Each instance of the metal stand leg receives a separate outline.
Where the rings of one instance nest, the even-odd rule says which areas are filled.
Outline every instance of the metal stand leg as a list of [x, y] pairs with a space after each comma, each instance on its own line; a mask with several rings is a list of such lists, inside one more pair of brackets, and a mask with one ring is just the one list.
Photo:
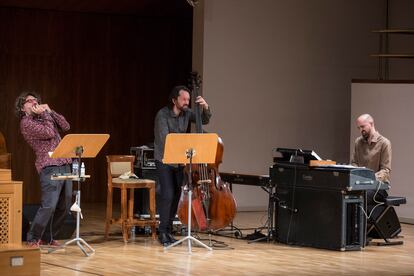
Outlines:
[[[95, 251], [84, 239], [80, 238], [79, 232], [80, 226], [80, 212], [81, 211], [77, 212], [76, 229], [76, 236], [73, 240], [68, 241], [61, 247], [49, 249], [48, 253], [50, 253], [62, 248], [63, 248], [72, 243], [76, 242], [79, 247], [84, 254], [89, 257], [89, 256], [95, 252]], [[76, 203], [79, 207], [80, 209], [80, 194], [81, 196], [80, 189], [80, 182], [78, 182], [78, 189], [76, 193], [76, 197], [75, 201]], [[86, 246], [88, 250], [89, 248], [89, 253], [85, 248]]]
[[209, 250], [212, 250], [212, 248], [206, 245], [200, 241], [195, 238], [191, 236], [191, 213], [192, 207], [191, 209], [192, 190], [190, 189], [188, 193], [188, 221], [187, 236], [164, 248], [167, 250], [179, 244], [185, 242], [183, 241], [188, 241], [188, 252], [190, 253], [192, 252], [192, 248], [191, 241], [193, 241], [200, 245]]
[[[95, 252], [95, 251], [84, 239], [80, 238], [79, 234], [80, 224], [80, 212], [77, 212], [77, 218], [76, 233], [76, 237], [73, 239], [67, 242], [66, 242], [64, 246], [66, 246], [74, 242], [76, 242], [79, 247], [83, 253], [87, 256], [89, 256]], [[76, 194], [76, 202], [80, 208], [80, 183]], [[89, 254], [82, 245], [82, 244], [88, 248], [89, 250]]]
[[275, 216], [276, 204], [277, 200], [274, 189], [276, 187], [272, 186], [270, 186], [266, 189], [262, 187], [268, 194], [269, 196], [268, 208], [267, 229], [268, 232], [266, 236], [261, 237], [254, 240], [248, 241], [248, 244], [261, 241], [263, 240], [267, 240], [268, 242], [275, 239]]
[[[92, 254], [96, 252], [95, 251], [85, 240], [80, 237], [79, 236], [80, 216], [80, 212], [76, 212], [76, 236], [75, 238], [71, 240], [66, 242], [65, 245], [66, 246], [74, 242], [76, 242], [79, 247], [86, 256], [88, 257]], [[80, 183], [78, 189], [76, 192], [76, 205], [77, 203], [80, 209]], [[82, 244], [88, 248], [90, 252], [88, 253], [82, 245]]]
[[194, 149], [187, 149], [186, 152], [187, 157], [189, 160], [189, 169], [188, 186], [189, 190], [188, 195], [188, 219], [187, 236], [182, 239], [179, 240], [165, 248], [164, 250], [167, 250], [185, 241], [188, 241], [188, 250], [190, 254], [191, 252], [191, 242], [193, 241], [198, 244], [211, 251], [213, 249], [195, 238], [191, 236], [191, 225], [192, 203], [192, 168], [192, 158], [194, 155]]

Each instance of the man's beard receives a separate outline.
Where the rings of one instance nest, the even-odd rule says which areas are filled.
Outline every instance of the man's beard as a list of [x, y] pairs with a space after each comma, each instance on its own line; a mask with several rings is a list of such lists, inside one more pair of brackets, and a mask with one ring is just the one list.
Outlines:
[[180, 111], [185, 111], [189, 108], [188, 105], [184, 105], [178, 108]]
[[369, 137], [369, 133], [364, 131], [364, 132], [361, 133], [362, 137], [367, 141]]

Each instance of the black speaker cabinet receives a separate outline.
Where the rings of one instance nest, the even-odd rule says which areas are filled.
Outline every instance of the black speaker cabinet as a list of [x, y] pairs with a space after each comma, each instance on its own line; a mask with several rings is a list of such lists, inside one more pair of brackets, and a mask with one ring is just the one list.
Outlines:
[[395, 238], [401, 231], [401, 226], [397, 215], [394, 208], [391, 206], [378, 206], [373, 212], [369, 221], [369, 224], [367, 228], [367, 236], [373, 238], [377, 238], [388, 239]]
[[[135, 189], [134, 194], [134, 214], [138, 214], [141, 215], [145, 214], [149, 214], [149, 193], [148, 189]], [[148, 179], [156, 181], [156, 201], [160, 197], [158, 196], [159, 192], [159, 191], [157, 183], [157, 176], [156, 169], [147, 169], [135, 168], [135, 173], [139, 178]], [[157, 202], [156, 202], [156, 206], [158, 206]]]
[[[23, 206], [22, 227], [22, 240], [25, 241], [27, 240], [27, 233], [30, 229], [30, 226], [36, 214], [38, 209], [40, 208], [40, 204], [26, 204]], [[59, 232], [57, 236], [52, 238], [57, 240], [68, 239], [72, 236], [76, 228], [76, 221], [72, 214], [68, 213]], [[42, 238], [44, 240], [50, 240], [50, 234], [49, 229], [50, 226], [49, 223]]]
[[363, 207], [364, 199], [363, 192], [346, 193], [336, 190], [321, 189], [304, 187], [284, 186], [278, 186], [276, 189], [276, 196], [278, 200], [276, 214], [276, 238], [279, 242], [292, 245], [306, 246], [320, 248], [345, 251], [346, 250], [360, 250], [365, 244], [365, 220], [360, 206]]

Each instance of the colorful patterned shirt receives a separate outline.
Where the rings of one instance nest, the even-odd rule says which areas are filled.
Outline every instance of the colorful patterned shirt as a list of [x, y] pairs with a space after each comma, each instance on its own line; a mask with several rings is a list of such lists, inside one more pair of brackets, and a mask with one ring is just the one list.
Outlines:
[[53, 111], [49, 112], [45, 111], [39, 115], [33, 116], [28, 115], [23, 117], [20, 122], [20, 126], [21, 132], [24, 138], [31, 147], [35, 153], [36, 157], [35, 166], [39, 174], [43, 167], [52, 166], [58, 166], [71, 163], [71, 158], [51, 158], [48, 153], [54, 151], [61, 139], [59, 132], [59, 130], [63, 131], [67, 131], [70, 129], [70, 125], [63, 116]]

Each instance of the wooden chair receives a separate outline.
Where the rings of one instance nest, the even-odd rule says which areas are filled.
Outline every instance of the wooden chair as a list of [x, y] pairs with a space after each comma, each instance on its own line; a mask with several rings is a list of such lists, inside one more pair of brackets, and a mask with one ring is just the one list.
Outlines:
[[[127, 243], [129, 236], [129, 231], [132, 226], [150, 226], [152, 231], [152, 239], [156, 239], [156, 228], [157, 222], [155, 216], [156, 212], [155, 199], [155, 181], [146, 179], [133, 179], [135, 178], [123, 179], [118, 177], [128, 171], [133, 172], [135, 156], [131, 155], [107, 155], [107, 175], [108, 179], [106, 220], [105, 231], [105, 239], [108, 239], [109, 229], [111, 224], [117, 224], [121, 225], [124, 242]], [[144, 188], [149, 189], [150, 219], [140, 219], [134, 218], [133, 210], [134, 208], [134, 189], [141, 189]], [[114, 187], [120, 189], [121, 195], [121, 218], [113, 218], [113, 212], [112, 208], [113, 204], [113, 191]], [[129, 192], [129, 199], [127, 200], [128, 190]]]
[[11, 154], [9, 153], [5, 153], [7, 154], [0, 154], [0, 169], [11, 169]]
[[4, 154], [7, 153], [7, 148], [5, 139], [3, 134], [2, 133], [1, 131], [0, 134], [0, 154]]

